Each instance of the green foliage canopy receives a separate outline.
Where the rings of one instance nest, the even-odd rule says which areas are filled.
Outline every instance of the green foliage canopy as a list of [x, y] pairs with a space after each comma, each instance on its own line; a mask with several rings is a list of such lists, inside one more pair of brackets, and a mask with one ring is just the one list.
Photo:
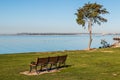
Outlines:
[[78, 12], [74, 14], [77, 15], [77, 19], [76, 20], [78, 24], [83, 26], [84, 28], [86, 23], [86, 22], [91, 21], [93, 25], [94, 22], [95, 23], [99, 24], [100, 26], [101, 22], [107, 22], [107, 19], [106, 19], [102, 17], [101, 18], [101, 14], [103, 14], [110, 13], [104, 8], [103, 7], [103, 6], [99, 4], [95, 3], [88, 3], [83, 6], [83, 7], [78, 9], [77, 11]]

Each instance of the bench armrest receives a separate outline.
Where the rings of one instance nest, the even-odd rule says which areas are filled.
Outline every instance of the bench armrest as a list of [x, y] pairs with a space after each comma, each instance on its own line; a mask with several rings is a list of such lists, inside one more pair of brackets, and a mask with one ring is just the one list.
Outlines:
[[31, 61], [30, 64], [31, 65], [36, 65], [36, 62], [35, 61]]

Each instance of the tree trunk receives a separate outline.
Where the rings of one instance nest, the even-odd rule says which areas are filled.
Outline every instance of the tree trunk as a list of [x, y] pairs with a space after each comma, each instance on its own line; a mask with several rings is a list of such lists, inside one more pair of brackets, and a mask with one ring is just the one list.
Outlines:
[[88, 27], [89, 35], [89, 39], [88, 50], [92, 49], [91, 48], [92, 38], [92, 23], [91, 19], [88, 23]]

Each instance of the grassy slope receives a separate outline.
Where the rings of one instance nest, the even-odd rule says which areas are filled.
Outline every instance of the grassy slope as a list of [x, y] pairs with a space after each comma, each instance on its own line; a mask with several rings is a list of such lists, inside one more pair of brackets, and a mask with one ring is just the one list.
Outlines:
[[[17, 54], [5, 54], [0, 55], [0, 80], [120, 80], [120, 48], [116, 48], [110, 49], [110, 48], [108, 49], [101, 49], [89, 51], [73, 51], [55, 52], [50, 52], [43, 54], [39, 53], [35, 53]], [[45, 57], [58, 55], [62, 55], [63, 54], [68, 54], [67, 63], [70, 66], [64, 69], [63, 69], [59, 72], [52, 73], [39, 75], [37, 76], [27, 76], [20, 74], [18, 74], [22, 71], [30, 70], [29, 69], [29, 63], [34, 60], [38, 57]]]

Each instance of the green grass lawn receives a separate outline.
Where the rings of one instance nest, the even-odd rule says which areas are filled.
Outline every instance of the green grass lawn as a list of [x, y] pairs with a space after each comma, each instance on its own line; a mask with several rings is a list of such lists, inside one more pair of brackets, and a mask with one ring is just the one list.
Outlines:
[[[0, 57], [0, 80], [120, 80], [120, 48], [107, 48], [105, 49], [100, 49], [88, 51], [72, 51], [56, 52], [38, 53], [30, 53], [12, 54], [1, 54]], [[37, 57], [46, 57], [51, 56], [62, 55], [64, 54], [68, 54], [68, 57], [66, 63], [66, 64], [70, 66], [63, 69], [59, 71], [61, 72], [49, 73], [40, 75], [32, 76], [28, 76], [20, 74], [18, 73], [29, 70], [29, 63], [32, 61], [36, 60]]]

